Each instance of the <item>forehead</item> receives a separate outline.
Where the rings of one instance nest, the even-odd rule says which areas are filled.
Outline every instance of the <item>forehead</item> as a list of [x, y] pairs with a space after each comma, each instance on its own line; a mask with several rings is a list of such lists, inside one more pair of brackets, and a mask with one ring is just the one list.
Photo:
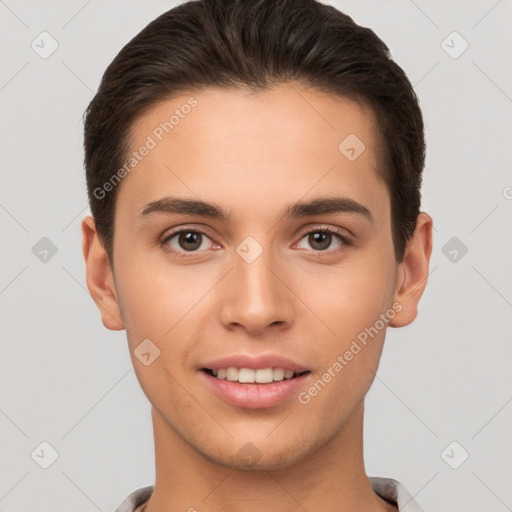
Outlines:
[[255, 92], [237, 88], [211, 88], [195, 93], [185, 93], [159, 103], [143, 114], [134, 124], [131, 131], [131, 150], [140, 153], [145, 146], [150, 148], [123, 180], [119, 200], [131, 205], [133, 210], [139, 210], [146, 204], [167, 194], [207, 198], [226, 203], [243, 198], [246, 208], [263, 207], [257, 198], [274, 197], [278, 209], [287, 198], [291, 201], [309, 193], [325, 195], [334, 191], [344, 193], [361, 202], [378, 201], [383, 209], [387, 208], [388, 197], [374, 197], [377, 190], [382, 194], [384, 185], [377, 173], [379, 163], [377, 143], [378, 138], [374, 114], [368, 106], [339, 96], [287, 83], [269, 90]]

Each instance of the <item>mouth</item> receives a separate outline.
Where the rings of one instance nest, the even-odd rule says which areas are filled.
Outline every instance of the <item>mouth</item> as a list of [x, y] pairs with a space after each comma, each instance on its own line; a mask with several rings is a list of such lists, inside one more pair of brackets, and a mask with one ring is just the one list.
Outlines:
[[312, 374], [310, 370], [299, 369], [295, 370], [278, 367], [258, 368], [259, 369], [229, 367], [227, 368], [201, 368], [198, 374], [204, 376], [204, 382], [209, 390], [220, 399], [233, 406], [246, 409], [267, 409], [276, 407], [292, 399], [310, 381]]
[[217, 379], [237, 383], [263, 385], [295, 379], [310, 372], [309, 370], [299, 371], [289, 370], [279, 367], [272, 367], [256, 369], [246, 368], [229, 367], [227, 368], [203, 368], [200, 370]]
[[226, 403], [247, 409], [266, 409], [278, 406], [291, 400], [300, 390], [310, 382], [313, 377], [313, 369], [307, 368], [303, 363], [277, 353], [265, 353], [257, 355], [245, 353], [235, 353], [214, 360], [204, 361], [196, 367], [203, 383], [209, 391]]

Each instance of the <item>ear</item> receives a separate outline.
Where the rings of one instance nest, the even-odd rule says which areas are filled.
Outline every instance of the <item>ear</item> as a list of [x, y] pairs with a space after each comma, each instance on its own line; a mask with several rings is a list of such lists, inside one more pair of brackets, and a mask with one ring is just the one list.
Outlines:
[[124, 323], [121, 315], [112, 271], [107, 254], [99, 238], [96, 230], [94, 218], [92, 216], [88, 216], [82, 220], [82, 248], [84, 257], [86, 264], [86, 280], [87, 286], [92, 297], [100, 311], [103, 325], [110, 330], [120, 330], [124, 329]]
[[407, 243], [403, 260], [399, 265], [397, 272], [398, 277], [394, 297], [394, 301], [399, 302], [402, 308], [388, 324], [393, 327], [402, 327], [408, 325], [414, 321], [417, 315], [417, 306], [425, 288], [427, 283], [429, 270], [429, 265], [432, 249], [432, 234], [433, 222], [431, 217], [426, 212], [421, 212], [417, 218], [415, 230], [412, 236]]

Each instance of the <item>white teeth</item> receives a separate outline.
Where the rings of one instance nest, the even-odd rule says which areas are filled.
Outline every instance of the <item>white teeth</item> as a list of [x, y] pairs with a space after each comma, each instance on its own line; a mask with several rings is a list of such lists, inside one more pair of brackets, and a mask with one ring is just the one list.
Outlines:
[[283, 380], [285, 376], [286, 371], [282, 368], [275, 368], [273, 372], [273, 376], [274, 380], [279, 381]]
[[264, 369], [259, 369], [255, 371], [255, 382], [260, 383], [269, 383], [273, 381], [274, 379], [274, 372], [271, 368], [268, 368]]
[[238, 379], [238, 372], [237, 368], [231, 367], [230, 367], [226, 369], [226, 379], [229, 381], [237, 381]]
[[238, 381], [242, 383], [254, 383], [255, 381], [255, 373], [256, 373], [254, 369], [242, 368], [238, 371]]
[[234, 382], [247, 383], [270, 383], [274, 381], [280, 381], [292, 378], [295, 374], [293, 370], [286, 370], [280, 367], [274, 368], [267, 368], [254, 370], [249, 368], [243, 368], [229, 367], [225, 369], [212, 370], [212, 373], [218, 378]]
[[284, 375], [285, 378], [288, 379], [292, 377], [293, 377], [294, 372], [291, 370], [287, 370]]

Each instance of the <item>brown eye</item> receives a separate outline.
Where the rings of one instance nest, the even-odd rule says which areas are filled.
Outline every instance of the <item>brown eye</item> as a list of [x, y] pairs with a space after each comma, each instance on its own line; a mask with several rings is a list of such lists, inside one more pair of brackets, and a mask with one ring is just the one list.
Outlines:
[[178, 239], [178, 243], [183, 250], [189, 251], [193, 251], [197, 249], [201, 246], [202, 240], [202, 234], [197, 232], [192, 232], [183, 232], [179, 234]]
[[317, 232], [313, 233], [310, 233], [308, 237], [308, 241], [311, 247], [315, 250], [323, 250], [327, 249], [330, 245], [332, 241], [332, 234], [327, 232]]
[[170, 233], [161, 244], [166, 246], [168, 249], [177, 254], [181, 254], [195, 252], [201, 252], [205, 249], [208, 249], [208, 241], [212, 246], [213, 244], [209, 237], [204, 233], [197, 230], [184, 229]]
[[[352, 245], [348, 237], [332, 228], [323, 228], [310, 231], [304, 234], [299, 243], [300, 248], [312, 251], [325, 252], [333, 252], [346, 246]], [[300, 245], [306, 243], [307, 246], [302, 246]]]

